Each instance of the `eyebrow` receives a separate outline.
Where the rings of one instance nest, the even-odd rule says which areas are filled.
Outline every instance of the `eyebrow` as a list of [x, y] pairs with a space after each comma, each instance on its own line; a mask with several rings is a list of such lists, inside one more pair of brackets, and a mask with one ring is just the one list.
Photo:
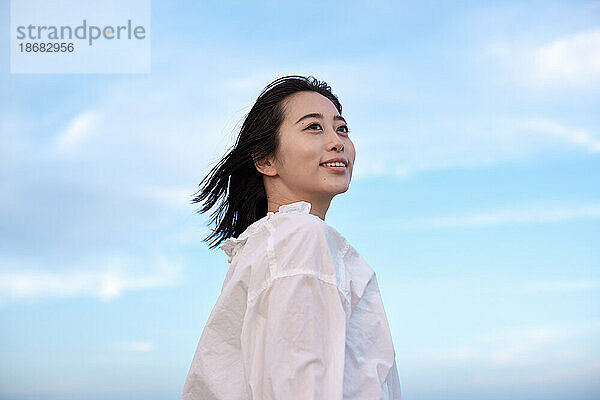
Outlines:
[[[312, 113], [305, 115], [299, 119], [296, 123], [297, 124], [304, 119], [308, 118], [312, 118], [312, 117], [324, 119], [324, 116], [320, 113]], [[336, 120], [340, 120], [344, 122], [345, 123], [347, 123], [345, 119], [340, 115], [335, 115], [333, 119]]]

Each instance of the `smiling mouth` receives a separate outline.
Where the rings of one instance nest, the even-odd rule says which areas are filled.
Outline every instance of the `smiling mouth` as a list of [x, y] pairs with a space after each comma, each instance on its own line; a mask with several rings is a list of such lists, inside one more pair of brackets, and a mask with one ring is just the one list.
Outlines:
[[330, 161], [328, 162], [323, 162], [318, 165], [320, 165], [327, 166], [324, 164], [337, 164], [335, 165], [328, 165], [331, 166], [343, 166], [347, 167], [348, 166], [346, 162], [342, 161]]
[[348, 168], [345, 166], [333, 166], [322, 164], [319, 165], [321, 166], [328, 169], [332, 171], [339, 172], [343, 172]]

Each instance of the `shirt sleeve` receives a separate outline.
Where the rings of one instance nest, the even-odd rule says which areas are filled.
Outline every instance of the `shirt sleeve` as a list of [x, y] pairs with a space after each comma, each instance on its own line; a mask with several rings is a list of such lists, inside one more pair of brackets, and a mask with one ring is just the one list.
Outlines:
[[[283, 400], [342, 399], [345, 353], [346, 316], [339, 290], [331, 277], [321, 272], [328, 267], [320, 264], [327, 258], [298, 256], [294, 260], [306, 260], [302, 268], [276, 268], [276, 273], [248, 308], [242, 334], [242, 344], [249, 387], [253, 398], [268, 400]], [[315, 240], [296, 242], [297, 246], [286, 256], [293, 256], [293, 251], [300, 250], [304, 256], [312, 252], [324, 251]], [[299, 240], [298, 236], [290, 235], [288, 239]], [[281, 250], [275, 243], [274, 251]]]
[[279, 400], [290, 399], [342, 399], [345, 337], [345, 314], [341, 304], [337, 288], [313, 275], [304, 273], [275, 279], [270, 287], [258, 299], [260, 311], [265, 320], [247, 324], [246, 339], [255, 342], [250, 344], [252, 356], [248, 361], [249, 384], [254, 398]]

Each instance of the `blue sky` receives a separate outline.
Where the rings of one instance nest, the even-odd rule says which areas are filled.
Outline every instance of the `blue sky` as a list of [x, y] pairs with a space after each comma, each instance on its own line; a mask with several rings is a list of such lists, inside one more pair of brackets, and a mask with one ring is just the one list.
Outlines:
[[[0, 327], [0, 399], [178, 399], [198, 340], [220, 291], [228, 266], [225, 254], [201, 241], [209, 232], [207, 215], [198, 215], [190, 200], [201, 179], [233, 143], [242, 119], [266, 83], [285, 74], [313, 75], [328, 82], [340, 99], [358, 153], [350, 190], [334, 199], [325, 219], [358, 249], [377, 274], [394, 341], [404, 398], [421, 400], [590, 399], [600, 398], [600, 245], [600, 24], [600, 2], [311, 2], [277, 3], [152, 1], [152, 72], [148, 74], [11, 75], [8, 56], [0, 64]], [[0, 24], [2, 53], [9, 55], [9, 23]], [[9, 22], [9, 1], [0, 2], [0, 18]]]

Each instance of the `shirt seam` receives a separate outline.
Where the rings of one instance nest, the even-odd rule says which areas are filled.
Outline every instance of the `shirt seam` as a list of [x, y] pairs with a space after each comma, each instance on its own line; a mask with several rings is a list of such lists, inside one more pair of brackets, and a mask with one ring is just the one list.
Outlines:
[[251, 294], [249, 294], [247, 302], [250, 305], [259, 297], [261, 293], [268, 289], [273, 284], [275, 280], [282, 278], [300, 275], [312, 276], [320, 280], [325, 283], [329, 284], [335, 287], [344, 297], [348, 302], [348, 298], [344, 292], [344, 290], [337, 285], [336, 278], [335, 276], [330, 274], [324, 275], [318, 274], [313, 271], [309, 270], [297, 269], [292, 269], [282, 273], [280, 273], [265, 280], [262, 286], [256, 290]]
[[346, 286], [347, 285], [346, 276], [346, 265], [344, 260], [347, 253], [350, 247], [350, 243], [344, 238], [344, 244], [343, 248], [339, 251], [339, 261], [341, 265], [340, 271], [343, 288], [342, 287], [343, 295], [351, 305], [349, 291]]
[[267, 254], [270, 276], [274, 276], [275, 274], [277, 262], [276, 261], [276, 255], [274, 249], [274, 245], [273, 240], [275, 229], [272, 225], [273, 220], [269, 220], [265, 225], [269, 233], [267, 240]]
[[[255, 301], [258, 296], [272, 285], [275, 279], [302, 274], [313, 276], [322, 281], [333, 285], [344, 298], [348, 304], [351, 304], [351, 299], [349, 291], [345, 286], [346, 273], [343, 269], [345, 268], [343, 259], [351, 244], [344, 238], [344, 247], [337, 253], [341, 255], [339, 260], [342, 264], [341, 277], [341, 282], [338, 286], [337, 278], [335, 274], [320, 274], [313, 271], [297, 268], [280, 272], [278, 272], [277, 265], [278, 265], [276, 253], [274, 249], [274, 236], [275, 230], [274, 223], [274, 218], [268, 218], [264, 225], [269, 232], [267, 239], [267, 255], [269, 271], [269, 278], [264, 281], [262, 285], [251, 294], [248, 295], [247, 306]], [[312, 215], [316, 218], [320, 218], [319, 217]]]

